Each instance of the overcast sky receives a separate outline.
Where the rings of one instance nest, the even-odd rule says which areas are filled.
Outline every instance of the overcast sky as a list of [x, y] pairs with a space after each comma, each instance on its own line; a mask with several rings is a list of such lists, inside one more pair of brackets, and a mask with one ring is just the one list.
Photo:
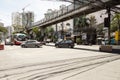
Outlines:
[[25, 8], [25, 11], [33, 11], [35, 15], [35, 21], [37, 21], [43, 18], [44, 18], [44, 13], [46, 13], [48, 9], [54, 9], [52, 10], [57, 9], [59, 9], [59, 6], [63, 4], [67, 5], [71, 4], [67, 2], [61, 2], [53, 0], [54, 1], [50, 0], [52, 1], [48, 0], [49, 1], [45, 0], [0, 0], [0, 4], [1, 2], [0, 7], [0, 22], [3, 22], [5, 26], [7, 26], [11, 25], [11, 14], [14, 12], [22, 12], [22, 8], [26, 7]]

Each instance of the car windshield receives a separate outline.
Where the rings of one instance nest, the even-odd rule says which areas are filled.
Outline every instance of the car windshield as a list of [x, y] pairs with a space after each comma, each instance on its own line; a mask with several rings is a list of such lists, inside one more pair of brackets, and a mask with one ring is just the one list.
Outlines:
[[66, 40], [66, 43], [72, 43], [72, 41], [70, 40]]

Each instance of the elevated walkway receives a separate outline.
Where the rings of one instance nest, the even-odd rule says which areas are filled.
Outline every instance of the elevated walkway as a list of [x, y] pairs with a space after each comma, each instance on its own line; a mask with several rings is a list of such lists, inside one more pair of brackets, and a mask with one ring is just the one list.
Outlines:
[[71, 19], [75, 17], [80, 16], [86, 14], [92, 13], [106, 8], [106, 6], [108, 6], [112, 7], [116, 5], [120, 4], [120, 0], [95, 0], [92, 2], [88, 0], [89, 2], [88, 4], [88, 2], [84, 4], [82, 4], [76, 5], [72, 4], [66, 7], [61, 10], [58, 11], [54, 13], [50, 16], [47, 18], [45, 18], [39, 21], [33, 23], [32, 25], [33, 27], [36, 26], [42, 27], [46, 27], [50, 25], [51, 25], [64, 21]]

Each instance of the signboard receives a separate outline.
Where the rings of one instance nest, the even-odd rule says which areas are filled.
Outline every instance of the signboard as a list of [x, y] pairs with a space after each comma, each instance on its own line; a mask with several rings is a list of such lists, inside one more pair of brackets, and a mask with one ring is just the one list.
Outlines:
[[118, 41], [120, 40], [120, 31], [116, 31], [115, 34], [115, 40]]

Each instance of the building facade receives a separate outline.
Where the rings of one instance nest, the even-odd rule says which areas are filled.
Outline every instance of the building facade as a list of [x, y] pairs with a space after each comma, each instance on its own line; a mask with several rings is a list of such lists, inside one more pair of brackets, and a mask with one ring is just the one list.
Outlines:
[[23, 31], [22, 22], [22, 17], [21, 13], [17, 12], [13, 13], [12, 14], [12, 25], [14, 29], [15, 32], [18, 32]]
[[31, 26], [31, 25], [34, 20], [34, 13], [29, 11], [27, 12], [20, 13], [18, 12], [12, 13], [12, 25], [14, 29], [15, 32], [24, 32], [26, 28], [32, 27]]
[[30, 11], [21, 13], [22, 15], [22, 25], [24, 28], [28, 28], [31, 27], [32, 23], [33, 21], [34, 23], [34, 13]]
[[4, 27], [4, 23], [0, 22], [0, 26], [3, 27]]

